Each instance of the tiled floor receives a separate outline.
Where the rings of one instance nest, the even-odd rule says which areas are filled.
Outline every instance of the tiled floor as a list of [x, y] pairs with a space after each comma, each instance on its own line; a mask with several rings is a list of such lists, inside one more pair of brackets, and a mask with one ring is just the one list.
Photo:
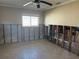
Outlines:
[[79, 59], [79, 57], [74, 54], [70, 53], [67, 51], [59, 47], [58, 46], [51, 43], [47, 41], [43, 40], [39, 41], [41, 40], [37, 41], [34, 41], [23, 43], [11, 44], [10, 46], [9, 44], [4, 46], [0, 46], [0, 59]]

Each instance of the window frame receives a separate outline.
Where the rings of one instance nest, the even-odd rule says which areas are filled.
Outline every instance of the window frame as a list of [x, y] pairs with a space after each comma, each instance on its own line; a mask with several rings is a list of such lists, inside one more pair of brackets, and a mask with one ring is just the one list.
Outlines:
[[[38, 16], [31, 16], [23, 15], [22, 18], [22, 26], [24, 27], [38, 27], [39, 26], [39, 23], [40, 17]], [[31, 23], [29, 25], [25, 26], [24, 23], [23, 17], [25, 17], [23, 16], [30, 17], [29, 21], [30, 20], [29, 22]], [[38, 24], [36, 25], [32, 25], [32, 20], [31, 22], [32, 18], [31, 20], [32, 17], [37, 17], [38, 19], [38, 23], [37, 21]]]

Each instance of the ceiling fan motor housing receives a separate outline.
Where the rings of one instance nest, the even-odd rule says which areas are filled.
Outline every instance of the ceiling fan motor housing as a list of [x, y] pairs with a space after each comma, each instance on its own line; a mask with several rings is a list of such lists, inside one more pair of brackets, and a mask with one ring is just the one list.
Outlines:
[[36, 0], [33, 2], [37, 4], [37, 8], [40, 8], [40, 3], [42, 3], [52, 6], [52, 4], [48, 2], [39, 0]]
[[33, 2], [37, 4], [37, 8], [40, 8], [40, 0], [36, 0]]
[[36, 0], [33, 2], [37, 3], [40, 3], [40, 0]]

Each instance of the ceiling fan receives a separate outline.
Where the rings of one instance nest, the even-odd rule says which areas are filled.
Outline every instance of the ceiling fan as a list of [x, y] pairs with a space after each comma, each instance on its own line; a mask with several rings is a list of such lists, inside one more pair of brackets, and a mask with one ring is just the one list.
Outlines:
[[40, 0], [33, 0], [35, 1], [31, 1], [23, 5], [24, 6], [26, 6], [32, 3], [35, 3], [38, 9], [39, 7], [40, 9], [40, 3], [42, 3], [46, 4], [50, 6], [54, 5], [53, 4], [46, 1]]

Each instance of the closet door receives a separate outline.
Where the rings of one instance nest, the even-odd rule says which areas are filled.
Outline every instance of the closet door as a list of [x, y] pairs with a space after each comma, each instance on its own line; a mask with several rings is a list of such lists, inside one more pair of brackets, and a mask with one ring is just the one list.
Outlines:
[[0, 24], [0, 44], [3, 44], [4, 43], [3, 32], [3, 26], [4, 25]]
[[13, 24], [12, 27], [12, 42], [17, 42], [17, 25]]
[[35, 40], [38, 40], [39, 38], [39, 27], [34, 27], [34, 34]]
[[34, 27], [30, 27], [30, 40], [34, 40]]
[[48, 39], [48, 26], [45, 26], [45, 33], [44, 38], [47, 39]]
[[11, 26], [8, 24], [4, 26], [5, 32], [5, 42], [7, 43], [11, 43]]
[[39, 28], [40, 34], [40, 39], [43, 39], [43, 34], [44, 34], [43, 30], [43, 26], [42, 23], [39, 27], [41, 28]]
[[17, 27], [18, 27], [18, 42], [21, 42], [22, 40], [22, 34], [21, 29], [22, 25], [19, 24]]
[[29, 27], [25, 27], [24, 30], [24, 32], [25, 36], [24, 34], [25, 40], [26, 41], [28, 41], [30, 36], [28, 35], [30, 35], [29, 32]]

